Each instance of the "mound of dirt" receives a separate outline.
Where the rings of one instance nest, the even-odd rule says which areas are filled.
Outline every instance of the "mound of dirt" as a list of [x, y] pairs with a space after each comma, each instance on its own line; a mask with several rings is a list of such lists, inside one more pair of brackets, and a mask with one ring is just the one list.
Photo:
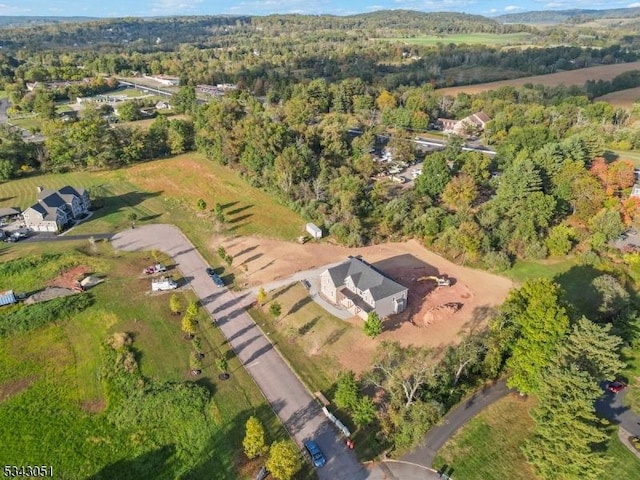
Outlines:
[[71, 289], [75, 287], [80, 280], [88, 274], [92, 270], [87, 266], [83, 265], [79, 265], [63, 272], [55, 278], [49, 282], [49, 287], [58, 287], [67, 288]]
[[432, 308], [428, 311], [427, 311], [423, 317], [423, 324], [427, 326], [439, 321], [445, 318], [449, 318], [461, 309], [463, 305], [460, 303], [454, 303], [450, 303], [442, 304]]

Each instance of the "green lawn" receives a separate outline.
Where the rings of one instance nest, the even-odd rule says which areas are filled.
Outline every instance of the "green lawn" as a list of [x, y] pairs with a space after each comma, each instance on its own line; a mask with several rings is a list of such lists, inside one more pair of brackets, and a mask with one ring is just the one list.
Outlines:
[[[212, 235], [217, 232], [235, 235], [259, 235], [267, 237], [291, 240], [299, 235], [304, 225], [303, 218], [275, 200], [270, 195], [251, 186], [234, 171], [226, 167], [207, 160], [201, 155], [195, 153], [162, 160], [158, 160], [115, 171], [99, 172], [74, 172], [58, 174], [35, 175], [0, 183], [0, 207], [18, 207], [25, 209], [35, 201], [38, 187], [57, 188], [67, 185], [89, 189], [93, 195], [100, 197], [104, 206], [96, 210], [90, 220], [77, 226], [74, 233], [107, 233], [119, 231], [130, 226], [126, 216], [132, 212], [138, 216], [138, 224], [153, 223], [168, 223], [178, 225], [208, 261], [215, 265], [221, 265], [214, 252], [218, 247], [211, 244]], [[212, 210], [216, 202], [221, 203], [225, 210], [226, 224], [217, 226]], [[199, 212], [196, 206], [198, 198], [203, 198], [207, 203], [207, 211]]]
[[[56, 478], [87, 478], [99, 473], [101, 478], [252, 478], [260, 462], [247, 463], [241, 452], [245, 421], [251, 413], [258, 415], [266, 425], [271, 440], [285, 437], [285, 433], [253, 381], [228, 349], [222, 334], [210, 324], [205, 313], [200, 311], [199, 334], [203, 340], [203, 374], [196, 379], [188, 374], [188, 356], [192, 345], [183, 339], [179, 318], [171, 315], [168, 306], [169, 295], [148, 295], [149, 279], [140, 278], [141, 268], [152, 260], [148, 254], [112, 252], [108, 243], [98, 243], [98, 251], [89, 253], [88, 243], [26, 244], [20, 249], [18, 243], [2, 251], [4, 261], [44, 251], [63, 254], [38, 267], [1, 280], [31, 289], [44, 284], [66, 266], [79, 263], [90, 266], [95, 273], [105, 276], [105, 282], [89, 290], [95, 299], [94, 305], [72, 318], [35, 330], [0, 339], [0, 431], [4, 440], [0, 443], [0, 458], [11, 464], [47, 463], [54, 466]], [[110, 384], [108, 393], [100, 373], [105, 366], [101, 345], [108, 333], [127, 331], [133, 336], [135, 357], [148, 384], [147, 394], [127, 398], [126, 403], [106, 402], [109, 398], [118, 398], [118, 383]], [[204, 421], [194, 423], [193, 418], [181, 420], [184, 410], [176, 409], [186, 397], [177, 395], [180, 389], [164, 387], [165, 382], [194, 383], [207, 388], [211, 395], [200, 415]], [[229, 381], [219, 380], [214, 358], [221, 355], [228, 356], [232, 375]], [[143, 415], [150, 428], [139, 430], [126, 419]], [[185, 292], [185, 302], [194, 298]], [[198, 441], [188, 440], [197, 434]]]
[[[327, 395], [341, 370], [335, 358], [331, 356], [332, 347], [327, 340], [345, 328], [345, 322], [329, 314], [321, 307], [311, 300], [306, 289], [297, 283], [272, 292], [270, 300], [263, 308], [253, 308], [248, 312], [256, 322], [269, 336], [280, 352], [311, 391], [321, 391]], [[282, 305], [282, 313], [277, 321], [268, 311], [270, 305], [274, 300]]]
[[[501, 480], [505, 479], [516, 480], [532, 480], [537, 478], [522, 453], [521, 447], [533, 431], [534, 423], [527, 411], [533, 404], [531, 399], [523, 400], [516, 396], [509, 396], [491, 405], [465, 425], [439, 452], [434, 462], [434, 468], [438, 469], [447, 464], [452, 471], [454, 480]], [[617, 432], [612, 427], [610, 441], [607, 447], [607, 455], [612, 463], [607, 469], [606, 478], [632, 480], [640, 480], [640, 460], [627, 450], [617, 437]]]
[[516, 396], [509, 396], [488, 407], [475, 417], [460, 430], [439, 451], [434, 463], [434, 468], [439, 469], [447, 464], [455, 480], [505, 480], [530, 480], [535, 478], [520, 448], [535, 427], [527, 409], [532, 405], [532, 399], [524, 400]]
[[547, 260], [538, 262], [518, 260], [511, 269], [505, 272], [506, 276], [519, 283], [536, 278], [551, 278], [559, 284], [566, 293], [566, 300], [581, 314], [589, 316], [599, 305], [600, 297], [591, 284], [596, 277], [608, 273], [589, 265], [580, 265], [576, 257], [559, 260]]
[[388, 38], [380, 39], [396, 42], [426, 46], [435, 46], [440, 43], [445, 45], [450, 43], [459, 44], [488, 45], [504, 46], [505, 45], [515, 45], [530, 42], [533, 35], [523, 32], [521, 33], [500, 34], [486, 33], [477, 33], [452, 35], [432, 36], [397, 38]]

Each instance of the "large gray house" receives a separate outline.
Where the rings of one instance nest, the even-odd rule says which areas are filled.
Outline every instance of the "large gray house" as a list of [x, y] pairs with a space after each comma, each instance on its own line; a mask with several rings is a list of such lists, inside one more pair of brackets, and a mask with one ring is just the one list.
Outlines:
[[57, 232], [61, 230], [71, 220], [84, 217], [88, 212], [90, 207], [89, 192], [82, 188], [75, 188], [68, 185], [57, 190], [44, 189], [38, 186], [38, 191], [37, 202], [25, 210], [22, 215], [24, 219], [26, 227], [34, 231]]
[[370, 311], [376, 311], [380, 318], [404, 311], [407, 305], [408, 289], [387, 277], [359, 257], [350, 257], [347, 261], [323, 272], [320, 277], [321, 293], [328, 299], [334, 303], [345, 307], [352, 313], [366, 320]]

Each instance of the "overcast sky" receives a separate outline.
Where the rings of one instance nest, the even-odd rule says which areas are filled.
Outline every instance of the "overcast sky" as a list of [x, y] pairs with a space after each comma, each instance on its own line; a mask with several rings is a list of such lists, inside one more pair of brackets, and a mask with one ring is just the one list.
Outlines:
[[214, 15], [219, 14], [242, 15], [265, 15], [275, 13], [328, 14], [347, 15], [385, 9], [408, 9], [428, 12], [441, 11], [450, 11], [471, 13], [489, 16], [535, 10], [556, 10], [574, 8], [601, 9], [610, 8], [640, 7], [640, 1], [600, 0], [109, 0], [101, 2], [94, 0], [0, 0], [0, 15], [59, 16], [81, 16], [104, 17], [180, 15]]

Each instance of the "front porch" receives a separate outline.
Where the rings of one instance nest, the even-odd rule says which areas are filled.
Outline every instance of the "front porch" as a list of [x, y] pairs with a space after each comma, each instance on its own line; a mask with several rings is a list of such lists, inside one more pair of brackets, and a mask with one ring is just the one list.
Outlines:
[[344, 286], [337, 293], [337, 299], [338, 303], [346, 308], [354, 315], [358, 316], [364, 320], [368, 318], [368, 313], [374, 310], [374, 307], [365, 302], [362, 298]]

